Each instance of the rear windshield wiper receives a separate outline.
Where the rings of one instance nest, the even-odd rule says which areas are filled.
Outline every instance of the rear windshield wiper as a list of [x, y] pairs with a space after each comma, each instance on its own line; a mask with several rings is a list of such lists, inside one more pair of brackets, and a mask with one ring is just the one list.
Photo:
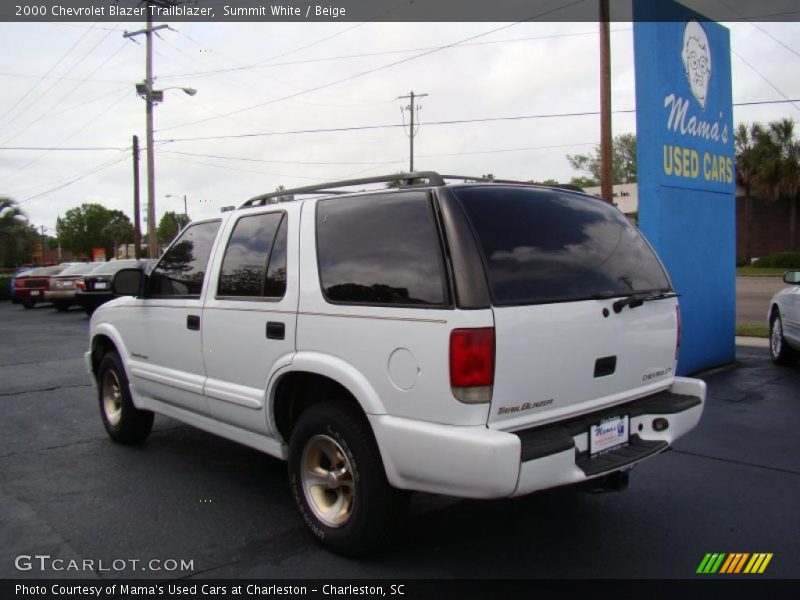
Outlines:
[[649, 301], [676, 297], [679, 295], [674, 292], [668, 292], [658, 291], [656, 292], [650, 292], [636, 293], [626, 297], [617, 300], [613, 303], [612, 307], [615, 313], [620, 313], [625, 306], [630, 306], [632, 309], [642, 305], [644, 302]]

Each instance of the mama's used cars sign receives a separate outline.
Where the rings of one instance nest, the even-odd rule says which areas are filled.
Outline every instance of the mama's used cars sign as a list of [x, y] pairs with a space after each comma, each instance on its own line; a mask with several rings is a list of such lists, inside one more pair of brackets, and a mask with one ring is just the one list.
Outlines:
[[685, 373], [732, 361], [734, 357], [735, 303], [735, 186], [729, 30], [679, 4], [670, 1], [634, 0], [634, 41], [636, 76], [637, 145], [640, 227], [664, 260], [681, 300], [684, 336], [678, 372]]

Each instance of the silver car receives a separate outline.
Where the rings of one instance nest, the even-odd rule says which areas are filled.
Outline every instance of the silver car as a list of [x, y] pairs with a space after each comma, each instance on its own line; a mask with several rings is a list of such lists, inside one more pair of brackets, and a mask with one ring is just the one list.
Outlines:
[[768, 321], [770, 329], [770, 352], [772, 359], [776, 364], [788, 366], [794, 365], [800, 355], [800, 270], [793, 270], [785, 273], [782, 280], [791, 286], [776, 293], [771, 300]]

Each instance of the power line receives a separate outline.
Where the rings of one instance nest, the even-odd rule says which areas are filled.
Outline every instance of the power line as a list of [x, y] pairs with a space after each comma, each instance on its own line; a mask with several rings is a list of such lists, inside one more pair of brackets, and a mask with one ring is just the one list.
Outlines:
[[[320, 62], [324, 62], [398, 54], [436, 50], [436, 46], [411, 48], [361, 53], [324, 57], [320, 57], [262, 65], [256, 64], [240, 66], [233, 68], [200, 71], [165, 75], [160, 79], [183, 78], [192, 78], [229, 72], [251, 70]], [[577, 32], [526, 37], [498, 40], [489, 40], [478, 42], [456, 44], [452, 48], [462, 48], [497, 44], [544, 40], [558, 38], [597, 35], [596, 31], [589, 32]], [[631, 31], [631, 28], [614, 29], [611, 33]]]
[[[338, 161], [334, 162], [324, 161], [298, 161], [263, 159], [248, 157], [187, 152], [164, 150], [159, 155], [175, 155], [236, 161], [275, 164], [322, 166], [365, 166], [376, 167], [403, 163], [405, 159], [401, 158], [395, 160], [364, 162], [355, 162]], [[476, 150], [461, 152], [426, 154], [416, 155], [420, 158], [430, 158], [502, 153], [569, 148], [580, 146], [595, 145], [599, 142], [578, 142], [573, 143], [484, 150]]]
[[[93, 46], [82, 56], [56, 81], [31, 102], [20, 112], [15, 115], [14, 119], [17, 120], [22, 115], [28, 111], [34, 106], [56, 86], [79, 65], [98, 47], [109, 37], [112, 32], [108, 32]], [[63, 101], [84, 83], [98, 69], [96, 69], [84, 78], [66, 94], [60, 98], [57, 102], [52, 105], [51, 108]], [[4, 144], [14, 137], [5, 139], [2, 143]], [[106, 63], [108, 60], [107, 58], [101, 65]], [[0, 129], [5, 129], [8, 124], [7, 124]]]
[[[127, 92], [123, 92], [123, 94], [116, 99], [102, 111], [94, 115], [82, 125], [60, 141], [59, 145], [64, 143], [85, 129], [90, 125], [95, 123], [102, 116], [122, 101], [128, 94]], [[1, 180], [4, 181], [35, 164], [50, 151], [46, 151], [14, 171]]]
[[[472, 40], [477, 39], [498, 31], [504, 30], [526, 22], [583, 2], [583, 0], [576, 0], [554, 9], [550, 9], [521, 21], [504, 25], [436, 48], [377, 67], [291, 94], [225, 113], [220, 116], [227, 116], [244, 112], [317, 91], [348, 81], [352, 80], [402, 64], [412, 61], [417, 59]], [[210, 121], [220, 117], [208, 117], [208, 118], [191, 121], [165, 128], [160, 131], [179, 128]]]
[[786, 94], [781, 90], [765, 76], [762, 72], [757, 69], [752, 65], [739, 53], [732, 49], [733, 54], [736, 56], [747, 66], [777, 92], [787, 101], [789, 101], [796, 110], [800, 111], [799, 107], [793, 103], [797, 100], [790, 100]]
[[[10, 136], [3, 140], [0, 144], [7, 144], [40, 120], [57, 106], [65, 100], [81, 87], [88, 79], [92, 75], [98, 71], [116, 56], [125, 46], [124, 42], [115, 51], [105, 58], [101, 63], [60, 98], [44, 113]], [[110, 32], [99, 42], [95, 45], [93, 49], [100, 45], [104, 39], [110, 35]]]
[[29, 197], [16, 203], [19, 205], [44, 196], [69, 186], [79, 181], [128, 159], [127, 149], [123, 155], [109, 161], [107, 161], [83, 174], [67, 182], [35, 195]]
[[[211, 136], [204, 136], [180, 138], [168, 138], [156, 141], [158, 143], [171, 143], [178, 142], [252, 138], [257, 137], [323, 133], [339, 133], [343, 132], [398, 128], [405, 127], [401, 122], [393, 124], [387, 124], [325, 128], [263, 132], [256, 132]], [[570, 118], [600, 115], [599, 111], [584, 111], [569, 113], [546, 113], [540, 114], [477, 118], [423, 122], [424, 125], [446, 125], [536, 119], [559, 118]], [[733, 103], [733, 106], [747, 106], [776, 104], [800, 102], [800, 99], [787, 99], [781, 100], [755, 101]], [[634, 114], [637, 109], [619, 109], [611, 112], [615, 114]]]
[[0, 151], [78, 151], [98, 151], [123, 150], [126, 148], [118, 147], [102, 146], [90, 147], [58, 147], [28, 146], [26, 147], [0, 147]]
[[[92, 29], [98, 23], [96, 23], [75, 41], [66, 52], [62, 54], [60, 58], [50, 67], [44, 75], [40, 77], [34, 85], [26, 92], [8, 109], [0, 116], [0, 122], [21, 103], [28, 95], [34, 91], [38, 86], [70, 53], [91, 31]], [[59, 80], [63, 79], [63, 75]]]
[[260, 159], [249, 157], [238, 157], [210, 154], [183, 152], [166, 150], [159, 153], [162, 154], [172, 154], [186, 156], [210, 158], [248, 162], [275, 164], [311, 165], [322, 166], [327, 165], [338, 166], [348, 166], [379, 165], [393, 164], [398, 161], [368, 162], [347, 162], [337, 161], [333, 162], [325, 161], [300, 161]]

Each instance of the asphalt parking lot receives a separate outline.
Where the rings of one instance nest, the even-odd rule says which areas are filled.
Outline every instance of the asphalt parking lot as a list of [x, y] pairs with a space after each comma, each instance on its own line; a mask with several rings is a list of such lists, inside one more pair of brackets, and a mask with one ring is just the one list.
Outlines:
[[[35, 577], [392, 578], [692, 578], [706, 552], [774, 553], [765, 574], [745, 577], [800, 578], [800, 368], [773, 367], [764, 349], [737, 348], [737, 364], [705, 375], [710, 394], [702, 424], [670, 452], [646, 462], [633, 472], [626, 492], [592, 494], [576, 489], [554, 490], [519, 499], [484, 502], [418, 495], [413, 498], [410, 521], [397, 543], [379, 555], [357, 561], [331, 555], [313, 542], [293, 507], [283, 463], [249, 449], [159, 417], [152, 437], [140, 448], [120, 447], [108, 441], [99, 419], [95, 393], [84, 370], [82, 354], [87, 344], [88, 318], [77, 309], [62, 314], [47, 306], [29, 310], [3, 301], [0, 312], [0, 578]], [[81, 572], [17, 570], [17, 556], [39, 554], [67, 560], [143, 561], [119, 570]], [[142, 571], [140, 565], [153, 559], [192, 561], [192, 569], [164, 572]]]

